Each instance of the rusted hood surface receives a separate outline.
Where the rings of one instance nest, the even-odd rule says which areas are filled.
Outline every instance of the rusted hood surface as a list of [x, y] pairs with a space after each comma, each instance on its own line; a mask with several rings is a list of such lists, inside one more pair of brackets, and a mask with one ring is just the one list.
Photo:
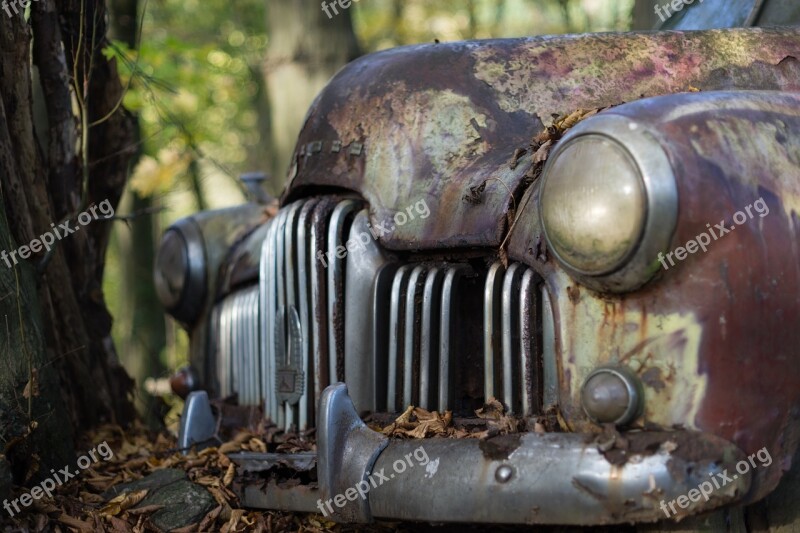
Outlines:
[[[511, 170], [509, 163], [516, 149], [527, 147], [532, 136], [552, 121], [552, 114], [567, 114], [579, 108], [595, 108], [657, 95], [693, 90], [752, 89], [800, 91], [800, 29], [747, 29], [682, 32], [603, 34], [482, 41], [423, 45], [393, 49], [360, 58], [342, 69], [312, 105], [299, 139], [284, 201], [301, 196], [318, 187], [339, 187], [358, 192], [371, 203], [372, 225], [386, 223], [381, 243], [389, 249], [417, 249], [472, 246], [497, 246], [502, 240], [511, 196], [519, 189], [528, 165], [521, 163]], [[392, 217], [424, 199], [431, 208], [431, 216], [395, 224]]]

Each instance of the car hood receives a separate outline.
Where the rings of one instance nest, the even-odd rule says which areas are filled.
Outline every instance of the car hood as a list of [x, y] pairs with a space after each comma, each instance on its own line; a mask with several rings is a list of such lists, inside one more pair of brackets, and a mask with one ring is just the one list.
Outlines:
[[703, 90], [758, 89], [785, 90], [792, 87], [799, 66], [795, 55], [800, 37], [799, 29], [755, 29], [688, 32], [625, 33], [443, 43], [398, 48], [365, 56], [342, 68], [312, 104], [298, 139], [284, 202], [332, 187], [355, 191], [370, 203], [370, 219], [383, 246], [394, 250], [498, 246], [504, 237], [509, 211], [523, 191], [532, 162], [530, 150], [514, 165], [515, 151], [529, 149], [531, 139], [556, 116], [669, 93]]

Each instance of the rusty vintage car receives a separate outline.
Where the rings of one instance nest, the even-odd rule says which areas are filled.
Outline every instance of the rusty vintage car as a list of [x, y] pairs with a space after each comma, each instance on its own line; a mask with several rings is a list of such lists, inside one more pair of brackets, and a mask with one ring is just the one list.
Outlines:
[[[263, 420], [315, 443], [304, 451], [231, 454], [239, 467], [236, 486], [247, 506], [329, 514], [339, 521], [367, 522], [377, 517], [426, 521], [581, 525], [650, 522], [755, 502], [769, 495], [791, 469], [800, 433], [800, 29], [794, 26], [681, 30], [720, 10], [720, 2], [706, 0], [670, 22], [679, 30], [425, 44], [388, 50], [358, 59], [340, 71], [314, 102], [303, 125], [279, 207], [259, 193], [246, 205], [189, 216], [165, 231], [154, 276], [164, 307], [191, 333], [191, 366], [174, 378], [175, 391], [188, 395], [179, 438], [185, 448], [213, 438], [230, 407], [242, 424]], [[792, 2], [736, 2], [724, 4], [725, 26], [799, 20], [800, 10]], [[437, 413], [445, 430], [410, 440], [379, 431], [411, 406]], [[422, 446], [428, 466], [396, 470]], [[374, 472], [394, 473], [378, 486]]]

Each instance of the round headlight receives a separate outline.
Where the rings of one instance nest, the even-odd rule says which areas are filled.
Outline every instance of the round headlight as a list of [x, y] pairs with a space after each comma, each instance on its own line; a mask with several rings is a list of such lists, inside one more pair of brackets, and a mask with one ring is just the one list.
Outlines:
[[678, 195], [675, 176], [668, 158], [655, 133], [627, 116], [602, 113], [578, 124], [555, 147], [545, 167], [540, 185], [538, 203], [541, 227], [549, 251], [568, 273], [590, 288], [611, 292], [631, 291], [646, 283], [659, 269], [658, 254], [667, 251], [677, 223]]
[[557, 155], [548, 172], [549, 178], [544, 182], [541, 196], [543, 225], [552, 250], [561, 261], [582, 274], [599, 275], [610, 273], [622, 266], [636, 247], [642, 234], [647, 214], [646, 194], [638, 168], [628, 153], [618, 143], [600, 135], [584, 136], [572, 143]]
[[202, 308], [206, 290], [206, 268], [205, 249], [200, 229], [192, 219], [183, 219], [168, 229], [164, 235], [155, 260], [154, 271], [154, 282], [157, 295], [162, 304], [171, 315], [181, 322], [190, 323], [198, 316]]
[[154, 280], [157, 295], [166, 309], [173, 309], [179, 304], [187, 281], [189, 266], [188, 252], [185, 240], [181, 234], [176, 229], [170, 229], [164, 235], [155, 261]]

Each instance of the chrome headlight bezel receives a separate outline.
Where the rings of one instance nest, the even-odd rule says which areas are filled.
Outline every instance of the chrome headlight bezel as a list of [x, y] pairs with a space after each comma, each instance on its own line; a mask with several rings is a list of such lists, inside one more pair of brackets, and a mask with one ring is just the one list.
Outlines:
[[[205, 247], [201, 229], [193, 219], [187, 218], [175, 223], [165, 231], [154, 264], [154, 282], [159, 299], [169, 314], [182, 323], [191, 324], [199, 315], [203, 307], [207, 288], [207, 264]], [[182, 276], [182, 283], [176, 291], [173, 287], [170, 279]], [[176, 252], [176, 247], [181, 247], [177, 265], [166, 263], [175, 261], [169, 257]], [[181, 272], [165, 272], [173, 268]]]
[[571, 130], [558, 144], [549, 158], [544, 170], [539, 190], [543, 192], [548, 180], [557, 179], [553, 172], [554, 164], [566, 149], [583, 140], [603, 137], [625, 151], [638, 169], [645, 195], [645, 216], [638, 240], [620, 264], [612, 270], [598, 274], [590, 274], [575, 267], [562, 257], [548, 234], [543, 207], [543, 199], [540, 193], [538, 208], [541, 225], [549, 251], [569, 274], [587, 287], [604, 292], [627, 292], [640, 287], [650, 280], [659, 269], [658, 253], [667, 251], [677, 224], [678, 210], [678, 192], [676, 178], [668, 157], [660, 143], [646, 127], [632, 118], [611, 114], [600, 114], [581, 123]]

